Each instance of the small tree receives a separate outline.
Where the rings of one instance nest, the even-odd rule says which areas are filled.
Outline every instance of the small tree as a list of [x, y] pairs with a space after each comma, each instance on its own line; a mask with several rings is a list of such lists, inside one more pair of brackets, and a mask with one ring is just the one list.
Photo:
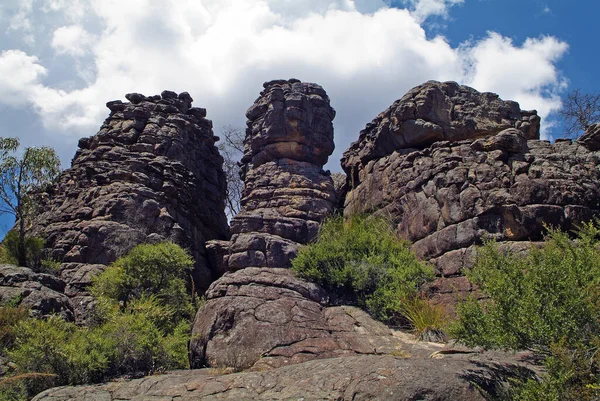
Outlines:
[[26, 262], [26, 254], [25, 237], [26, 221], [31, 215], [35, 206], [30, 196], [32, 192], [55, 178], [60, 171], [60, 159], [52, 148], [46, 147], [26, 147], [21, 158], [15, 155], [21, 143], [18, 138], [0, 138], [0, 214], [8, 213], [14, 215], [18, 223], [18, 229], [19, 237], [17, 251], [18, 264], [24, 266]]
[[575, 137], [579, 136], [590, 126], [596, 123], [600, 122], [600, 92], [590, 93], [585, 93], [578, 89], [566, 94], [566, 96], [563, 100], [563, 106], [559, 112], [564, 122], [565, 126], [566, 135], [570, 137]]
[[239, 167], [238, 163], [242, 157], [244, 149], [244, 135], [243, 130], [235, 126], [227, 125], [222, 128], [221, 135], [223, 140], [218, 146], [220, 152], [224, 159], [224, 164], [223, 168], [226, 176], [227, 182], [226, 206], [229, 217], [232, 217], [240, 211], [240, 201], [242, 196], [242, 192], [244, 188], [244, 184], [239, 175]]

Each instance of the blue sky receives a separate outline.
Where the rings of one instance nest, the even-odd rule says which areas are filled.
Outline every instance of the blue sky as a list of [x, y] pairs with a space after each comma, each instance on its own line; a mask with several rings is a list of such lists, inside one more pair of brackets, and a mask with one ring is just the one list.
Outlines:
[[[600, 1], [586, 0], [336, 0], [2, 0], [0, 10], [0, 136], [20, 136], [24, 145], [51, 145], [59, 152], [64, 167], [68, 167], [79, 137], [94, 135], [108, 112], [104, 104], [134, 91], [152, 95], [167, 89], [190, 92], [197, 106], [206, 108], [218, 134], [223, 125], [244, 126], [244, 113], [259, 93], [265, 80], [293, 77], [321, 84], [328, 92], [335, 110], [336, 150], [326, 168], [339, 172], [339, 158], [366, 123], [412, 87], [430, 79], [452, 80], [520, 102], [523, 108], [537, 109], [543, 118], [543, 138], [561, 137], [560, 126], [555, 117], [562, 95], [571, 89], [600, 90], [596, 75], [599, 58], [597, 41]], [[11, 224], [8, 218], [0, 218], [0, 232]]]

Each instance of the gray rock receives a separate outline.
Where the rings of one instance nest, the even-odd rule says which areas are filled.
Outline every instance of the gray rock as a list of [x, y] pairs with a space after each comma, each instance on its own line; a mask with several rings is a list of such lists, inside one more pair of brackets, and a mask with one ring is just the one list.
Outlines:
[[226, 370], [207, 369], [191, 371], [180, 371], [133, 380], [118, 381], [100, 385], [56, 388], [48, 390], [35, 397], [33, 401], [76, 401], [99, 400], [113, 401], [156, 400], [306, 400], [381, 400], [482, 401], [500, 396], [503, 389], [507, 387], [509, 378], [527, 378], [535, 375], [517, 357], [496, 353], [475, 353], [471, 351], [432, 349], [422, 345], [428, 356], [418, 357], [400, 350], [394, 355], [359, 355], [311, 361], [268, 370], [223, 374]]
[[[492, 238], [500, 242], [529, 244], [543, 239], [546, 225], [570, 231], [578, 224], [600, 214], [600, 153], [594, 151], [594, 129], [588, 130], [588, 137], [576, 142], [568, 140], [552, 143], [536, 140], [539, 119], [535, 113], [519, 110], [517, 103], [500, 101], [496, 95], [482, 93], [451, 83], [429, 82], [414, 89], [368, 125], [342, 159], [343, 167], [350, 175], [348, 181], [349, 189], [346, 195], [344, 215], [373, 211], [392, 218], [400, 236], [412, 242], [417, 256], [433, 262], [439, 278], [430, 286], [438, 300], [451, 304], [473, 290], [461, 273], [473, 262], [474, 246], [482, 243], [484, 238]], [[444, 134], [435, 138], [425, 131], [421, 133], [426, 139], [406, 143], [404, 125], [393, 122], [411, 115], [436, 123]]]
[[456, 141], [489, 137], [509, 128], [516, 128], [522, 132], [527, 139], [539, 139], [540, 119], [535, 111], [523, 111], [515, 101], [504, 101], [492, 93], [481, 93], [469, 87], [459, 85], [454, 82], [445, 82], [429, 81], [414, 88], [378, 116], [361, 131], [358, 141], [353, 143], [342, 158], [342, 166], [349, 177], [355, 177], [356, 171], [365, 166], [371, 160], [387, 156], [400, 149], [418, 148], [423, 149], [438, 141]]
[[250, 267], [290, 267], [290, 261], [297, 253], [299, 246], [307, 243], [316, 236], [320, 222], [335, 209], [336, 196], [332, 177], [321, 169], [334, 148], [332, 119], [336, 115], [325, 92], [319, 85], [292, 80], [281, 80], [265, 83], [265, 89], [247, 113], [248, 118], [241, 170], [245, 185], [241, 205], [241, 211], [230, 221], [232, 237], [230, 244], [219, 242], [209, 242], [207, 247], [219, 271], [232, 271]]
[[136, 93], [125, 95], [131, 103], [111, 102], [107, 104], [111, 112], [96, 135], [81, 140], [70, 169], [64, 171], [53, 186], [38, 195], [40, 209], [32, 223], [33, 231], [29, 234], [45, 238], [47, 251], [52, 258], [63, 263], [59, 276], [66, 284], [63, 292], [76, 303], [72, 306], [78, 320], [83, 319], [91, 299], [86, 289], [92, 277], [137, 244], [171, 240], [190, 250], [196, 262], [194, 273], [195, 288], [204, 292], [219, 273], [210, 270], [204, 244], [209, 239], [227, 240], [229, 235], [224, 209], [226, 183], [222, 167], [223, 160], [214, 144], [215, 140], [211, 121], [205, 119], [206, 110], [190, 107], [192, 99], [189, 94], [163, 91], [162, 96], [147, 97]]
[[22, 306], [28, 308], [32, 316], [37, 317], [46, 317], [50, 315], [55, 314], [62, 316], [65, 320], [72, 321], [74, 317], [73, 309], [69, 299], [63, 292], [65, 288], [65, 282], [51, 275], [42, 273], [37, 273], [29, 268], [10, 265], [0, 265], [0, 305], [10, 304], [16, 306]]

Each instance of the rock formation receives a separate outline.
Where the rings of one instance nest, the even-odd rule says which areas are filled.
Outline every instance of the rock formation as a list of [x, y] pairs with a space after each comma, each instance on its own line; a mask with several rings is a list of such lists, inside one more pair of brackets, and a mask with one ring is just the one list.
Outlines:
[[9, 265], [0, 265], [0, 305], [11, 304], [19, 304], [29, 309], [32, 316], [40, 318], [53, 314], [59, 315], [66, 320], [73, 320], [73, 312], [69, 298], [63, 293], [66, 286], [64, 281], [50, 274], [37, 273], [28, 268]]
[[485, 238], [493, 238], [513, 248], [522, 249], [534, 241], [542, 240], [546, 224], [568, 230], [600, 213], [600, 153], [595, 153], [597, 137], [591, 132], [579, 142], [560, 140], [553, 144], [539, 140], [539, 118], [535, 111], [521, 111], [517, 103], [501, 101], [497, 95], [479, 92], [452, 82], [441, 83], [431, 81], [413, 89], [380, 115], [361, 132], [360, 137], [343, 156], [342, 165], [348, 176], [349, 191], [345, 201], [345, 215], [370, 211], [392, 217], [400, 236], [412, 242], [418, 257], [434, 262], [439, 279], [431, 286], [439, 301], [451, 302], [472, 288], [462, 273], [463, 268], [472, 262], [473, 248]]
[[428, 343], [407, 343], [393, 355], [361, 355], [309, 361], [272, 370], [226, 374], [216, 369], [209, 369], [173, 372], [165, 375], [156, 375], [134, 380], [113, 382], [105, 384], [74, 387], [60, 387], [46, 391], [35, 397], [33, 401], [76, 401], [99, 400], [113, 401], [156, 400], [201, 400], [205, 401], [220, 400], [387, 400], [483, 401], [496, 398], [510, 378], [532, 377], [532, 373], [519, 358], [526, 355], [518, 355], [507, 358], [507, 354], [447, 349]]
[[335, 115], [326, 93], [320, 86], [292, 79], [267, 82], [259, 97], [246, 113], [248, 119], [241, 170], [245, 185], [241, 202], [241, 210], [231, 221], [231, 242], [212, 242], [208, 244], [215, 262], [222, 272], [238, 270], [247, 267], [290, 267], [290, 261], [296, 254], [300, 244], [305, 244], [316, 236], [320, 222], [334, 210], [335, 192], [332, 177], [321, 169], [334, 149], [332, 121]]
[[209, 239], [228, 239], [228, 229], [224, 211], [225, 188], [226, 184], [222, 166], [223, 161], [214, 144], [217, 139], [213, 134], [211, 121], [206, 119], [206, 109], [192, 107], [192, 99], [187, 92], [179, 94], [164, 90], [161, 95], [148, 97], [135, 93], [125, 95], [129, 102], [113, 101], [106, 103], [111, 112], [98, 133], [92, 137], [81, 139], [70, 169], [64, 171], [53, 186], [40, 196], [40, 210], [33, 223], [34, 230], [31, 234], [43, 237], [52, 258], [63, 263], [59, 276], [66, 284], [64, 292], [72, 301], [78, 320], [82, 320], [86, 305], [91, 299], [86, 291], [92, 277], [117, 258], [139, 243], [171, 240], [190, 250], [195, 259], [194, 282], [199, 290], [205, 289], [214, 280], [206, 259], [204, 243]]

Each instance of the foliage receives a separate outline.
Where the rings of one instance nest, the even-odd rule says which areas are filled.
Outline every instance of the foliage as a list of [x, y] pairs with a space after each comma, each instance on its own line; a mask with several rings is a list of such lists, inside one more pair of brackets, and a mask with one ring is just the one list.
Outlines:
[[449, 320], [446, 310], [440, 305], [435, 305], [428, 299], [422, 295], [408, 298], [404, 301], [401, 307], [401, 313], [410, 323], [413, 328], [420, 339], [430, 341], [443, 341], [446, 337], [444, 330], [446, 330]]
[[32, 193], [54, 179], [60, 171], [60, 160], [54, 150], [48, 147], [26, 147], [21, 158], [15, 155], [20, 145], [20, 141], [16, 138], [0, 138], [0, 213], [13, 214], [19, 223], [18, 232], [17, 260], [19, 265], [25, 266], [27, 262], [25, 250], [25, 238], [26, 222], [35, 210], [35, 205], [31, 197]]
[[559, 114], [563, 119], [567, 136], [572, 137], [576, 137], [582, 134], [587, 128], [593, 124], [600, 122], [600, 92], [592, 93], [585, 93], [578, 89], [566, 94], [566, 96], [563, 100], [563, 105], [559, 112]]
[[493, 243], [487, 243], [480, 249], [476, 264], [466, 275], [490, 298], [484, 302], [468, 299], [458, 307], [459, 321], [451, 328], [452, 334], [467, 345], [511, 349], [532, 349], [543, 359], [547, 372], [540, 382], [531, 380], [517, 389], [513, 398], [520, 400], [565, 400], [570, 399], [591, 400], [597, 391], [594, 387], [600, 382], [596, 352], [600, 343], [600, 294], [597, 289], [600, 282], [600, 224], [590, 223], [580, 227], [574, 241], [566, 234], [551, 229], [542, 248], [534, 248], [526, 255], [503, 252]]
[[225, 173], [227, 183], [226, 204], [227, 213], [231, 218], [240, 211], [240, 202], [244, 185], [239, 172], [240, 169], [238, 164], [242, 157], [244, 149], [244, 134], [243, 130], [235, 126], [227, 125], [222, 128], [221, 132], [221, 136], [223, 140], [218, 146], [220, 153], [224, 157], [223, 169]]
[[30, 313], [24, 308], [20, 307], [5, 306], [0, 308], [0, 355], [3, 354], [4, 350], [12, 346], [16, 338], [16, 334], [15, 328], [19, 322], [28, 318]]
[[[37, 268], [40, 266], [41, 262], [42, 253], [45, 242], [43, 238], [25, 236], [24, 241], [26, 264], [33, 268]], [[19, 232], [15, 230], [11, 230], [6, 235], [2, 242], [4, 251], [2, 262], [10, 264], [19, 264], [18, 260], [19, 244]]]
[[347, 221], [340, 217], [331, 218], [323, 223], [316, 241], [300, 250], [299, 254], [292, 262], [293, 268], [299, 275], [335, 291], [348, 294], [377, 318], [387, 322], [398, 323], [401, 319], [402, 304], [406, 299], [416, 296], [419, 287], [434, 275], [432, 269], [416, 258], [405, 243], [397, 238], [390, 224], [382, 218], [362, 216], [356, 216]]
[[142, 375], [188, 367], [187, 343], [189, 336], [191, 309], [191, 296], [186, 293], [185, 278], [193, 264], [192, 259], [183, 249], [172, 243], [163, 243], [154, 245], [140, 245], [108, 267], [94, 282], [92, 291], [96, 297], [95, 319], [91, 319], [88, 326], [81, 327], [57, 317], [51, 317], [46, 320], [28, 318], [17, 308], [0, 308], [0, 339], [9, 358], [17, 366], [15, 378], [33, 374], [52, 377], [51, 381], [43, 382], [27, 380], [15, 381], [6, 387], [7, 400], [20, 400], [19, 396], [24, 393], [31, 395], [49, 386], [95, 383], [120, 375]]
[[103, 297], [122, 302], [126, 306], [130, 300], [151, 296], [155, 296], [163, 306], [167, 305], [174, 310], [173, 316], [177, 318], [190, 317], [193, 313], [191, 298], [186, 289], [186, 281], [194, 262], [190, 255], [178, 245], [168, 242], [156, 244], [142, 244], [135, 247], [126, 255], [117, 260], [100, 275], [95, 278], [91, 291], [96, 297]]

